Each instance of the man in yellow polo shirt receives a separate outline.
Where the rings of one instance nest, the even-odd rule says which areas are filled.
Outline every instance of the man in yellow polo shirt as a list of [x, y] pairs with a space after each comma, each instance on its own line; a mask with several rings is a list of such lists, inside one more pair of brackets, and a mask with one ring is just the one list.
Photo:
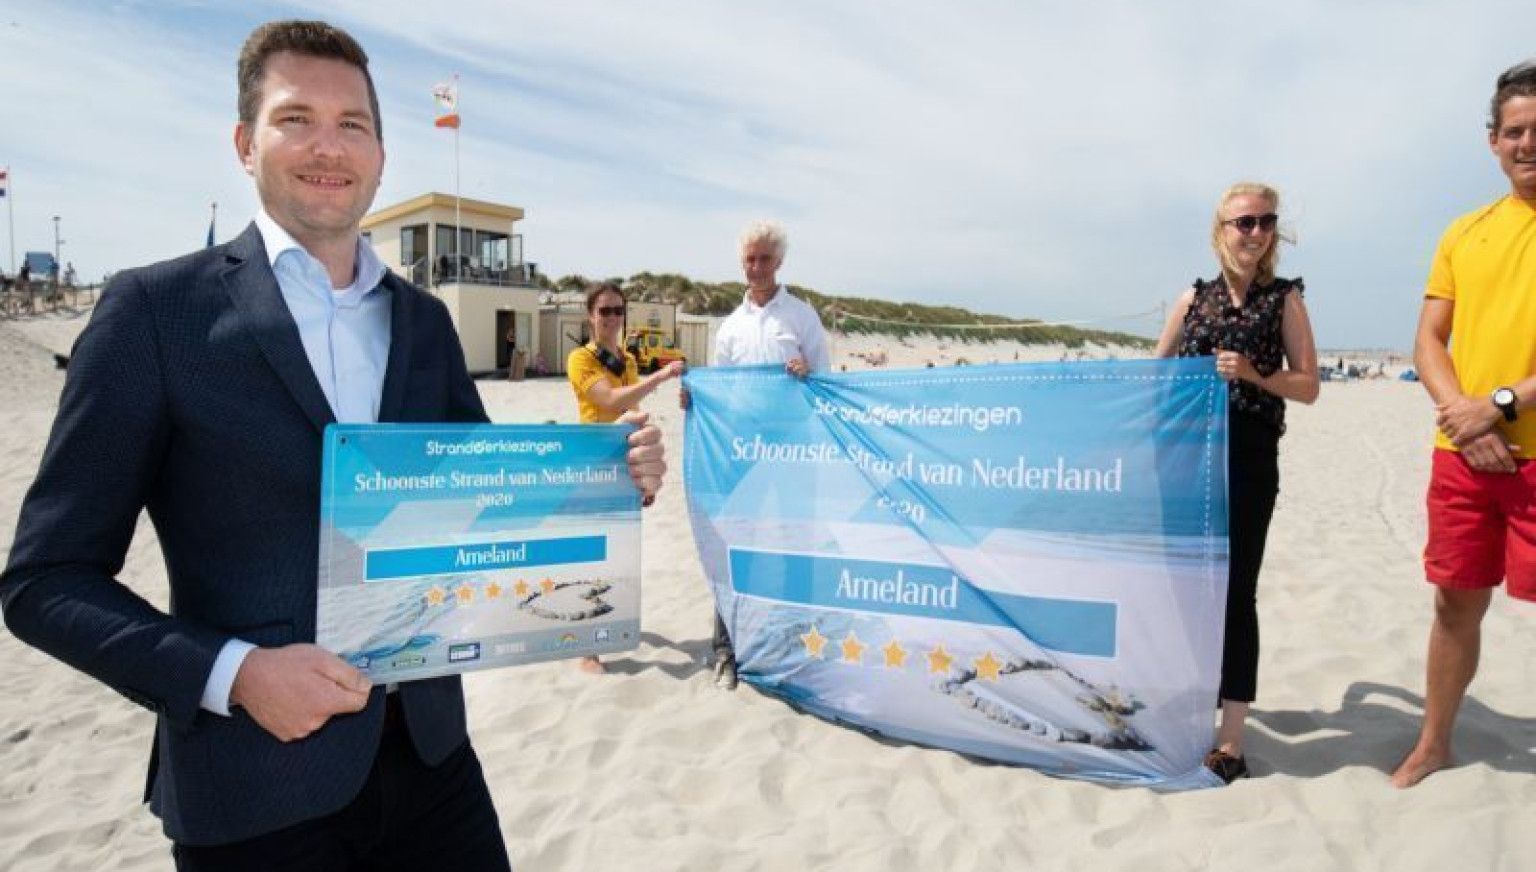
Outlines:
[[1426, 579], [1436, 585], [1435, 614], [1428, 650], [1425, 715], [1418, 741], [1391, 777], [1395, 787], [1408, 788], [1450, 763], [1454, 720], [1478, 663], [1481, 623], [1495, 587], [1506, 580], [1509, 596], [1536, 602], [1536, 451], [1536, 198], [1536, 63], [1535, 59], [1509, 69], [1498, 78], [1490, 110], [1489, 143], [1512, 188], [1508, 195], [1454, 221], [1442, 237], [1432, 265], [1416, 337], [1415, 359], [1422, 382], [1436, 404], [1438, 430], [1427, 502], [1429, 533], [1424, 555]]

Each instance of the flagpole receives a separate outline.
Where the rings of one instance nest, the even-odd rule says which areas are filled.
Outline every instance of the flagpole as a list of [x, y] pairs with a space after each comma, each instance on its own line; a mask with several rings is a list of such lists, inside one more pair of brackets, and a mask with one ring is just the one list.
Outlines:
[[[462, 232], [461, 221], [460, 133], [459, 125], [455, 123], [454, 128], [455, 160], [455, 272], [462, 282], [463, 263], [460, 257], [460, 249]], [[454, 112], [462, 117], [459, 111], [459, 75], [454, 73]]]
[[6, 189], [5, 193], [7, 202], [8, 216], [9, 244], [10, 271], [13, 276], [16, 272], [15, 248], [14, 239], [14, 188], [13, 181], [9, 174], [9, 167], [7, 167], [5, 175], [6, 183]]
[[[458, 107], [459, 74], [453, 74], [451, 83], [442, 83], [434, 87], [433, 94], [440, 114], [434, 123], [438, 127], [452, 127], [454, 139], [454, 197], [455, 203], [454, 240], [450, 249], [454, 261], [453, 274], [455, 281], [461, 281], [463, 276], [461, 185], [460, 132], [460, 118]], [[445, 256], [439, 249], [439, 257]]]

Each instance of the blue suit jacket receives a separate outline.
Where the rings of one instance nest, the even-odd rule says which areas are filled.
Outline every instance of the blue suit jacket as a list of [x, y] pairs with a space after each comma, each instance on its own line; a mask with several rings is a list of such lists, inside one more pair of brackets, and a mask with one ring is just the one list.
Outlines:
[[[0, 584], [5, 621], [18, 637], [104, 682], [159, 715], [146, 795], [170, 837], [186, 844], [221, 844], [250, 837], [337, 810], [357, 795], [367, 776], [381, 736], [384, 693], [377, 687], [365, 712], [336, 718], [305, 740], [281, 744], [238, 708], [227, 719], [200, 709], [201, 695], [216, 654], [232, 635], [266, 647], [315, 639], [322, 431], [333, 419], [253, 225], [234, 241], [178, 259], [119, 274], [109, 285], [75, 347], [53, 430], [36, 480], [22, 506], [15, 542]], [[389, 274], [382, 284], [392, 296], [390, 348], [379, 420], [427, 422], [487, 420], [443, 303]], [[466, 740], [462, 689], [457, 677], [407, 683], [399, 691], [413, 743], [426, 763], [440, 762]], [[117, 581], [141, 509], [146, 509], [159, 537], [171, 586], [169, 615]]]

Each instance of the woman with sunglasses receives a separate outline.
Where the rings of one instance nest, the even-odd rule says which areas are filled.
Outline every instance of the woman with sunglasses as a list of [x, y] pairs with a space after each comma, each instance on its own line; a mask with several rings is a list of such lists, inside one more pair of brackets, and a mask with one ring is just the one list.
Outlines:
[[[603, 283], [590, 289], [585, 300], [589, 329], [590, 341], [572, 351], [567, 360], [567, 374], [578, 403], [580, 423], [613, 423], [625, 412], [637, 407], [641, 401], [668, 379], [680, 376], [683, 371], [683, 363], [674, 361], [641, 379], [636, 359], [622, 344], [627, 306], [625, 294], [613, 283]], [[596, 656], [587, 656], [578, 661], [581, 669], [596, 674], [606, 671]]]
[[1220, 199], [1212, 225], [1212, 245], [1221, 270], [1213, 281], [1199, 280], [1177, 300], [1157, 343], [1157, 357], [1214, 356], [1217, 374], [1228, 382], [1228, 434], [1229, 571], [1220, 695], [1221, 717], [1215, 744], [1204, 764], [1227, 783], [1249, 774], [1242, 747], [1245, 720], [1256, 693], [1259, 640], [1256, 585], [1278, 488], [1277, 447], [1283, 433], [1286, 400], [1312, 404], [1320, 392], [1314, 340], [1304, 301], [1302, 280], [1277, 277], [1279, 192], [1264, 184], [1243, 183], [1230, 187]]

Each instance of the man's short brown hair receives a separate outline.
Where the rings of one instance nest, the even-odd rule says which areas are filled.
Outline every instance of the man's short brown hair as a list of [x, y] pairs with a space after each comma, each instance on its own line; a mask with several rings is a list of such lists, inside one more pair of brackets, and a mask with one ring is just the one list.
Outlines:
[[1502, 73], [1496, 81], [1496, 89], [1491, 101], [1488, 127], [1491, 133], [1497, 134], [1501, 121], [1501, 114], [1504, 103], [1515, 97], [1536, 97], [1536, 57], [1513, 66]]
[[355, 67], [361, 71], [366, 82], [376, 137], [382, 142], [382, 123], [376, 90], [368, 68], [368, 58], [360, 44], [347, 33], [322, 21], [287, 20], [263, 24], [251, 33], [241, 50], [237, 70], [239, 122], [247, 128], [254, 128], [262, 97], [263, 82], [267, 61], [272, 55], [283, 52], [312, 57], [339, 60]]

